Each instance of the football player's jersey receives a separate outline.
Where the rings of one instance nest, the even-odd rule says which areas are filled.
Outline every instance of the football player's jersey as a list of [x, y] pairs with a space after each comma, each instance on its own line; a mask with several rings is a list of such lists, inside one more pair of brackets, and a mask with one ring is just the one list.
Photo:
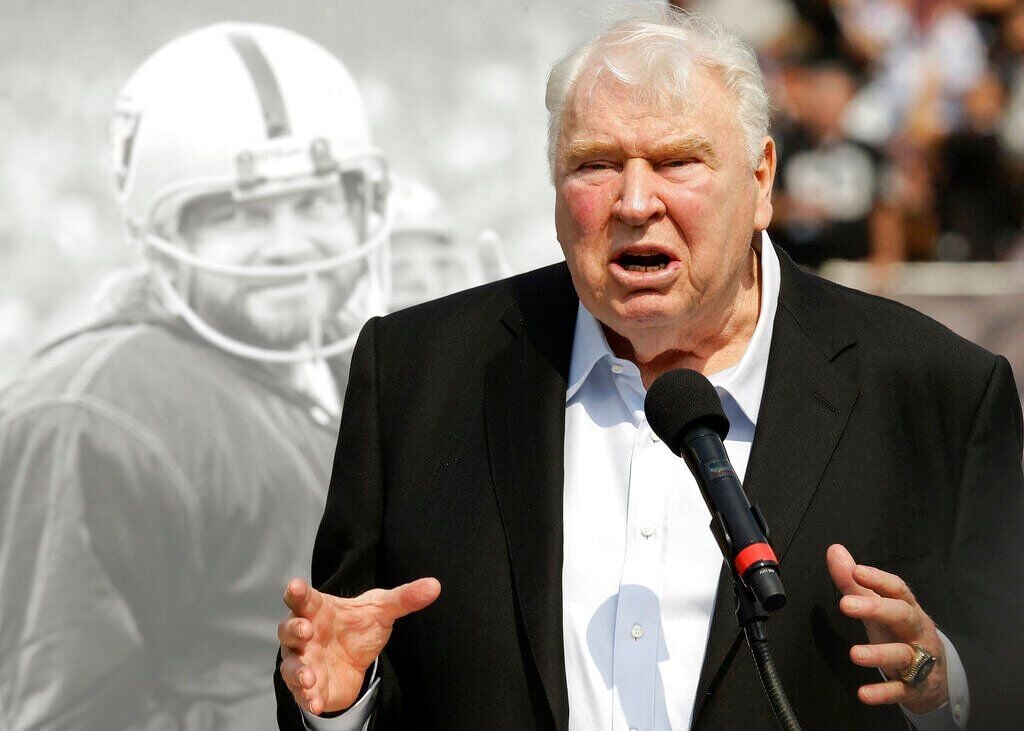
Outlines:
[[259, 729], [272, 727], [275, 710], [272, 679], [277, 642], [276, 625], [286, 612], [281, 596], [290, 576], [308, 576], [310, 553], [326, 495], [338, 425], [321, 407], [271, 378], [261, 367], [234, 358], [169, 327], [147, 323], [127, 323], [85, 331], [43, 352], [0, 395], [0, 727], [16, 729]]

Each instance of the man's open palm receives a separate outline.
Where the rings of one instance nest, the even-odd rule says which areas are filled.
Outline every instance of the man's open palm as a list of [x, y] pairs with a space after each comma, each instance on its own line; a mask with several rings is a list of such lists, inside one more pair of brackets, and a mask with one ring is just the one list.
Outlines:
[[353, 598], [341, 598], [318, 591], [297, 577], [289, 582], [283, 600], [292, 612], [279, 624], [278, 634], [282, 649], [281, 675], [300, 706], [314, 715], [344, 710], [356, 701], [367, 670], [382, 651], [391, 634], [396, 619], [429, 606], [440, 595], [440, 583], [434, 578], [424, 578], [389, 590], [373, 589]]

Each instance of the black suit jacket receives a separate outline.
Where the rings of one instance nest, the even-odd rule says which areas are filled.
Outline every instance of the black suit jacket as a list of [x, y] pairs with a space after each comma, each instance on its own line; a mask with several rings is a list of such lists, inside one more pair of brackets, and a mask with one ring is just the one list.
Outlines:
[[[578, 301], [564, 263], [390, 315], [365, 326], [354, 357], [328, 500], [313, 556], [313, 585], [342, 596], [434, 575], [443, 585], [437, 604], [397, 622], [383, 661], [375, 728], [566, 729], [569, 715], [563, 654], [561, 589], [563, 442], [566, 382]], [[972, 728], [993, 729], [1024, 718], [1021, 701], [1024, 488], [1020, 407], [1008, 364], [908, 308], [825, 282], [800, 271], [781, 253], [782, 281], [762, 405], [746, 474], [746, 490], [767, 516], [790, 601], [769, 623], [770, 640], [787, 692], [805, 729], [905, 728], [898, 707], [867, 708], [855, 699], [858, 685], [878, 681], [877, 670], [855, 668], [847, 657], [850, 644], [866, 641], [861, 623], [842, 617], [824, 559], [826, 546], [842, 541], [858, 560], [902, 575], [958, 650], [970, 680]], [[731, 581], [724, 569], [700, 681], [694, 729], [777, 728], [733, 616]], [[277, 675], [281, 728], [303, 728], [296, 709]]]

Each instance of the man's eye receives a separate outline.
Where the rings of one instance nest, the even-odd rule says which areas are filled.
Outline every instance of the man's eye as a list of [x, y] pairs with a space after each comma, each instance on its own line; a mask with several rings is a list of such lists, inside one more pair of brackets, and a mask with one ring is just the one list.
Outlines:
[[203, 217], [207, 225], [224, 225], [234, 222], [240, 211], [234, 206], [226, 206], [221, 208], [215, 209], [207, 213]]
[[269, 221], [270, 217], [267, 211], [256, 208], [234, 206], [215, 211], [206, 216], [207, 225], [217, 226], [226, 229], [244, 227], [263, 224]]
[[306, 194], [297, 199], [294, 204], [294, 209], [298, 211], [307, 212], [314, 208], [318, 203], [318, 197], [313, 194]]
[[665, 167], [678, 168], [694, 164], [699, 161], [695, 158], [681, 158], [667, 161], [661, 164]]
[[304, 196], [295, 205], [296, 210], [307, 215], [326, 218], [345, 215], [348, 209], [347, 202], [343, 194], [323, 192]]
[[614, 165], [612, 163], [604, 161], [594, 161], [590, 162], [586, 162], [581, 164], [578, 169], [584, 171], [597, 171], [614, 169]]
[[261, 207], [246, 207], [237, 209], [231, 222], [241, 225], [251, 225], [268, 223], [271, 219], [270, 211]]

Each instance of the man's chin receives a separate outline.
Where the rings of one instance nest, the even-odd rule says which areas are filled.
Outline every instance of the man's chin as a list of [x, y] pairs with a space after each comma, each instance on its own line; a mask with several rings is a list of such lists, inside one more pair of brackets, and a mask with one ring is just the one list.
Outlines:
[[630, 293], [612, 302], [610, 309], [614, 323], [627, 329], [641, 328], [641, 329], [664, 326], [680, 320], [682, 313], [679, 304], [668, 297], [664, 293], [651, 290], [646, 290]]
[[[310, 314], [305, 306], [292, 308], [268, 307], [265, 298], [249, 296], [237, 299], [232, 306], [205, 306], [197, 312], [211, 327], [230, 339], [249, 346], [269, 350], [286, 351], [295, 349], [302, 344], [311, 340], [311, 327]], [[330, 322], [336, 318], [328, 309], [328, 304], [325, 300], [316, 310], [325, 331], [324, 338], [330, 340]]]
[[311, 309], [323, 323], [328, 319], [329, 298], [326, 292], [319, 288], [313, 291], [314, 301], [310, 304], [305, 294], [300, 298], [286, 296], [275, 290], [267, 291], [261, 290], [248, 295], [238, 317], [240, 328], [247, 332], [250, 339], [263, 342], [265, 347], [273, 349], [289, 349], [310, 338], [311, 332]]
[[239, 343], [252, 347], [269, 350], [291, 350], [310, 338], [309, 319], [283, 321], [279, 318], [268, 319], [242, 318], [236, 316], [228, 318], [208, 318], [207, 323], [224, 336]]

